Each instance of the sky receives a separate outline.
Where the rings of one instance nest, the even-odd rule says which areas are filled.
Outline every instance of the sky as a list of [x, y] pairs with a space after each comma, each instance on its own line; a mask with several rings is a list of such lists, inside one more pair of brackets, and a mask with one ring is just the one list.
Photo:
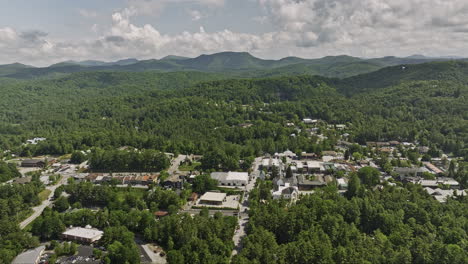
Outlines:
[[126, 58], [157, 59], [169, 55], [196, 57], [201, 54], [210, 54], [223, 51], [246, 51], [259, 58], [277, 59], [289, 56], [312, 58], [344, 54], [359, 57], [407, 56], [415, 54], [430, 56], [468, 56], [468, 0], [222, 0], [14, 0], [0, 0], [0, 64], [18, 62], [38, 66], [44, 66], [67, 60], [96, 60], [113, 61]]

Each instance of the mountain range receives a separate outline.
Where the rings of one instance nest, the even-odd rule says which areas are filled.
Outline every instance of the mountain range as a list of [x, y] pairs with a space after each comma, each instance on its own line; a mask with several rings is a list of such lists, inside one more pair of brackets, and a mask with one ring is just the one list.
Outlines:
[[191, 58], [176, 56], [168, 56], [161, 59], [139, 60], [131, 58], [112, 62], [106, 62], [93, 60], [81, 61], [67, 61], [51, 65], [47, 67], [34, 67], [18, 63], [5, 65], [0, 65], [0, 77], [4, 77], [20, 79], [29, 79], [60, 76], [76, 72], [107, 71], [137, 72], [150, 71], [164, 72], [187, 71], [193, 71], [222, 73], [237, 77], [265, 77], [282, 75], [301, 74], [320, 75], [328, 77], [344, 78], [356, 75], [375, 71], [385, 67], [398, 65], [415, 64], [438, 61], [461, 60], [465, 59], [454, 57], [435, 58], [416, 55], [401, 58], [390, 56], [386, 57], [369, 59], [353, 57], [344, 55], [338, 56], [328, 56], [317, 59], [306, 59], [295, 57], [288, 57], [278, 60], [268, 60], [257, 58], [246, 52], [222, 52], [208, 55], [201, 55], [195, 58]]

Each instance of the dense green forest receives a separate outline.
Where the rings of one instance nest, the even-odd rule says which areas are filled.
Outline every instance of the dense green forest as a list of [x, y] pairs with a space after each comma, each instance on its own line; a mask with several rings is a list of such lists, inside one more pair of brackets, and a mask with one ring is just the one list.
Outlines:
[[[6, 110], [0, 114], [0, 146], [23, 156], [45, 154], [62, 154], [92, 147], [114, 147], [129, 146], [141, 149], [155, 149], [165, 152], [202, 154], [219, 148], [229, 156], [243, 158], [253, 156], [263, 152], [272, 152], [284, 150], [319, 152], [330, 148], [334, 142], [333, 137], [317, 145], [315, 140], [284, 125], [288, 121], [301, 125], [300, 119], [307, 117], [318, 118], [332, 124], [347, 124], [351, 141], [360, 142], [382, 140], [418, 141], [424, 145], [433, 145], [439, 149], [463, 156], [468, 155], [467, 147], [468, 137], [468, 105], [466, 101], [468, 89], [463, 76], [467, 63], [438, 62], [430, 64], [413, 65], [405, 70], [397, 67], [342, 80], [310, 76], [278, 77], [263, 79], [238, 79], [222, 80], [222, 75], [200, 73], [79, 73], [63, 78], [33, 82], [21, 81], [7, 82], [1, 85], [4, 96], [0, 100], [1, 107]], [[37, 145], [20, 146], [26, 139], [38, 136], [49, 138]], [[433, 64], [442, 69], [436, 79], [432, 69]], [[374, 87], [365, 88], [371, 81]], [[359, 82], [364, 89], [357, 89]], [[246, 122], [253, 126], [243, 127]], [[392, 80], [387, 82], [385, 76]]]
[[[278, 65], [266, 72], [261, 69], [250, 70], [245, 74], [202, 72], [69, 72], [56, 78], [25, 80], [6, 78], [0, 80], [0, 153], [1, 157], [72, 154], [72, 162], [79, 163], [89, 158], [91, 170], [140, 171], [158, 171], [168, 167], [169, 161], [163, 153], [204, 154], [200, 167], [205, 170], [247, 170], [255, 156], [287, 150], [317, 153], [333, 149], [342, 134], [349, 133], [348, 141], [363, 144], [367, 141], [395, 140], [417, 142], [430, 148], [429, 159], [440, 155], [439, 150], [468, 159], [468, 85], [466, 75], [468, 62], [456, 61], [389, 67], [373, 72], [342, 79], [308, 75], [284, 76], [286, 65]], [[382, 190], [371, 188], [376, 182], [374, 172], [366, 169], [353, 176], [349, 192], [342, 198], [333, 188], [321, 190], [291, 206], [281, 201], [270, 201], [271, 183], [261, 181], [251, 195], [254, 204], [244, 250], [233, 260], [237, 263], [466, 263], [467, 198], [439, 204], [418, 187], [409, 185], [402, 189], [388, 186]], [[32, 225], [31, 232], [42, 240], [57, 239], [66, 226], [90, 224], [106, 231], [102, 244], [108, 249], [107, 261], [114, 263], [138, 263], [133, 236], [164, 246], [170, 263], [228, 263], [233, 246], [231, 238], [237, 223], [235, 218], [218, 215], [211, 219], [205, 212], [195, 217], [175, 214], [190, 194], [187, 189], [179, 194], [156, 187], [148, 191], [72, 182], [56, 190], [55, 208], [46, 210]], [[38, 195], [44, 188], [35, 175], [29, 185], [0, 185], [1, 260], [8, 263], [20, 250], [38, 245], [38, 241], [16, 226], [39, 201]], [[19, 174], [15, 167], [2, 162], [0, 166], [0, 181], [5, 182]], [[320, 119], [317, 132], [324, 135], [323, 141], [311, 135], [302, 118]], [[199, 176], [192, 189], [202, 193], [216, 185], [206, 176]], [[213, 69], [227, 61], [204, 57], [205, 68]], [[466, 179], [467, 164], [460, 161], [454, 177]], [[409, 158], [407, 164], [418, 163], [419, 153], [408, 151], [403, 154]], [[152, 211], [166, 210], [170, 215], [156, 222]], [[348, 154], [363, 154], [368, 150], [352, 144]], [[35, 136], [48, 138], [35, 145], [23, 144]], [[244, 61], [230, 61], [232, 69], [240, 70]], [[264, 63], [250, 58], [243, 58], [256, 67]], [[388, 168], [395, 165], [382, 158], [377, 161]], [[346, 124], [342, 131], [328, 125]], [[85, 207], [97, 207], [102, 210], [92, 211]], [[59, 197], [64, 190], [70, 197]], [[31, 69], [16, 65], [21, 71]], [[300, 70], [289, 73], [308, 73]]]
[[[18, 223], [23, 219], [31, 212], [30, 208], [39, 204], [40, 202], [38, 195], [44, 188], [38, 177], [33, 177], [32, 182], [24, 185], [0, 185], [0, 263], [11, 263], [12, 259], [26, 248], [38, 246], [39, 242], [36, 237], [31, 236], [31, 234], [20, 229]], [[15, 167], [9, 169], [8, 173], [12, 173], [16, 176], [18, 172]], [[2, 177], [9, 174], [3, 174], [4, 170], [0, 174]]]
[[[419, 186], [410, 184], [404, 188], [386, 186], [384, 189], [372, 189], [372, 184], [366, 188], [355, 175], [356, 179], [351, 185], [346, 198], [339, 194], [333, 185], [301, 198], [295, 205], [288, 205], [285, 201], [271, 200], [269, 183], [259, 182], [257, 187], [251, 194], [251, 206], [248, 236], [245, 240], [244, 247], [240, 254], [234, 258], [233, 263], [439, 263], [461, 264], [468, 262], [467, 245], [468, 203], [465, 196], [458, 200], [450, 199], [446, 204], [442, 204], [433, 199]], [[259, 202], [265, 199], [269, 202]]]
[[[64, 191], [70, 195], [68, 198], [62, 197], [58, 198], [53, 209], [47, 208], [41, 216], [33, 222], [31, 231], [34, 235], [45, 241], [58, 239], [67, 226], [84, 226], [89, 225], [104, 230], [104, 235], [98, 244], [107, 248], [106, 263], [140, 263], [139, 252], [134, 240], [135, 236], [148, 242], [155, 242], [162, 246], [168, 253], [169, 263], [228, 263], [233, 247], [232, 236], [237, 223], [237, 218], [224, 216], [219, 213], [211, 218], [206, 210], [193, 217], [187, 214], [177, 214], [179, 209], [186, 200], [189, 193], [185, 192], [178, 196], [174, 191], [157, 188], [148, 191], [139, 189], [125, 188], [119, 188], [112, 186], [96, 186], [90, 183], [73, 183], [61, 188], [56, 191], [57, 196]], [[157, 221], [152, 213], [160, 210], [166, 210], [171, 214]], [[100, 210], [90, 210], [89, 207], [99, 207]], [[57, 206], [64, 203], [66, 206]], [[70, 208], [75, 209], [65, 211]]]

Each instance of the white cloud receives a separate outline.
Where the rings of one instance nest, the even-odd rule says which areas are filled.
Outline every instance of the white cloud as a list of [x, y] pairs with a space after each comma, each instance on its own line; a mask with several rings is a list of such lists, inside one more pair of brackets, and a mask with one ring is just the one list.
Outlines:
[[95, 18], [99, 15], [98, 14], [96, 11], [84, 9], [78, 9], [78, 13], [82, 16], [86, 18]]
[[157, 15], [169, 4], [186, 3], [193, 3], [197, 4], [201, 6], [218, 7], [224, 5], [224, 0], [127, 0], [127, 7], [125, 12], [132, 14]]
[[188, 12], [191, 17], [192, 21], [197, 21], [203, 18], [204, 17], [201, 13], [200, 11], [196, 10], [189, 10]]
[[416, 52], [420, 49], [433, 49], [433, 52], [446, 52], [447, 48], [461, 47], [461, 42], [453, 42], [454, 38], [465, 41], [466, 37], [456, 33], [458, 32], [468, 32], [468, 18], [465, 14], [468, 10], [468, 2], [464, 0], [453, 0], [449, 1], [439, 0], [298, 0], [258, 0], [265, 9], [271, 22], [275, 25], [278, 31], [288, 34], [296, 39], [295, 45], [313, 50], [335, 50], [352, 51], [356, 55], [379, 55], [412, 52]]
[[[319, 57], [329, 55], [345, 54], [370, 57], [393, 55], [403, 56], [417, 53], [428, 55], [455, 55], [468, 56], [468, 19], [465, 15], [468, 11], [468, 2], [464, 0], [444, 1], [440, 0], [258, 0], [265, 14], [253, 19], [253, 23], [268, 22], [274, 27], [271, 32], [256, 34], [237, 32], [227, 29], [208, 33], [203, 27], [197, 32], [182, 32], [171, 34], [162, 33], [157, 27], [149, 24], [137, 25], [133, 20], [134, 16], [152, 10], [156, 12], [169, 3], [195, 2], [199, 5], [217, 7], [225, 2], [217, 0], [129, 0], [126, 8], [113, 13], [110, 27], [104, 24], [94, 25], [92, 29], [99, 37], [88, 36], [88, 39], [56, 39], [41, 31], [32, 31], [22, 32], [10, 27], [0, 28], [0, 63], [8, 63], [16, 61], [43, 65], [69, 59], [98, 59], [111, 60], [129, 57], [144, 59], [161, 57], [171, 54], [187, 56], [196, 56], [202, 53], [212, 53], [226, 50], [251, 52], [257, 56], [275, 58], [292, 55], [306, 57]], [[189, 14], [193, 20], [201, 19], [206, 11], [201, 6]]]

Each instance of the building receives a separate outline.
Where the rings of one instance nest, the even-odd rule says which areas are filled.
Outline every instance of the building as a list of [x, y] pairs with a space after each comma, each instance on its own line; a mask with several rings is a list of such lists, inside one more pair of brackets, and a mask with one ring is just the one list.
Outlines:
[[393, 170], [402, 178], [414, 176], [418, 176], [418, 177], [422, 176], [424, 172], [429, 172], [429, 170], [424, 167], [413, 167], [409, 168], [403, 167], [397, 167]]
[[37, 167], [41, 168], [45, 166], [45, 162], [42, 160], [38, 160], [31, 159], [27, 160], [23, 160], [21, 163], [21, 167]]
[[36, 138], [35, 138], [27, 140], [27, 144], [31, 144], [35, 145], [42, 141], [45, 141], [46, 139], [47, 138], [38, 137]]
[[166, 211], [158, 211], [154, 213], [155, 217], [158, 218], [158, 219], [168, 215], [170, 214]]
[[262, 169], [270, 170], [274, 167], [278, 169], [280, 168], [281, 163], [280, 159], [276, 158], [266, 158], [262, 160], [261, 169], [264, 170]]
[[343, 178], [338, 178], [337, 181], [338, 188], [341, 190], [346, 190], [348, 189], [348, 185], [347, 181]]
[[300, 154], [300, 158], [306, 160], [310, 160], [318, 158], [318, 155], [314, 153], [306, 153], [304, 152]]
[[323, 166], [323, 162], [315, 161], [308, 161], [307, 160], [306, 165], [307, 170], [304, 172], [311, 173], [317, 173], [325, 170]]
[[226, 200], [226, 193], [210, 192], [206, 192], [205, 194], [200, 197], [200, 201], [199, 202], [200, 204], [215, 205], [222, 205]]
[[317, 119], [305, 118], [303, 119], [303, 123], [308, 124], [315, 124], [319, 121]]
[[272, 194], [273, 199], [281, 199], [281, 198], [294, 201], [298, 199], [299, 193], [298, 187], [294, 186], [290, 186], [290, 184], [288, 183], [286, 183], [282, 185], [278, 185], [278, 189], [277, 191], [273, 191]]
[[219, 185], [224, 186], [245, 186], [248, 184], [249, 178], [249, 174], [246, 172], [214, 172], [212, 173], [211, 174], [211, 178], [217, 180]]
[[80, 227], [73, 227], [62, 233], [62, 236], [64, 239], [77, 241], [79, 242], [88, 243], [90, 244], [100, 240], [104, 232], [97, 229], [95, 229], [88, 225], [84, 228]]
[[18, 255], [12, 262], [12, 264], [35, 264], [39, 263], [41, 255], [42, 255], [45, 249], [45, 246], [41, 246], [27, 251], [26, 251]]
[[298, 186], [299, 190], [305, 191], [314, 189], [315, 188], [322, 187], [327, 185], [326, 181], [321, 177], [319, 176], [313, 177], [315, 178], [314, 180], [310, 180], [308, 179], [303, 175], [298, 175]]
[[450, 197], [460, 196], [464, 196], [468, 194], [466, 191], [462, 190], [445, 190], [438, 188], [433, 189], [433, 188], [426, 187], [425, 190], [438, 201], [442, 203], [446, 202], [447, 198]]
[[442, 177], [438, 178], [435, 180], [428, 180], [422, 179], [418, 177], [412, 177], [405, 179], [405, 182], [410, 182], [414, 184], [418, 184], [425, 188], [436, 188], [440, 186], [446, 186], [451, 189], [459, 189], [460, 186], [458, 181], [455, 180], [451, 178]]
[[444, 172], [440, 169], [431, 163], [429, 162], [425, 162], [423, 163], [426, 168], [427, 168], [435, 174], [440, 175], [444, 174]]

